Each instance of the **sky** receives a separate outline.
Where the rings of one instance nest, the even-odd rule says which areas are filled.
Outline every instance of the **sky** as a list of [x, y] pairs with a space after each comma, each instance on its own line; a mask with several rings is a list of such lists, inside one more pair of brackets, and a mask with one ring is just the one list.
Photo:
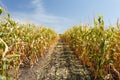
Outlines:
[[0, 0], [2, 4], [6, 7], [10, 14], [12, 18], [18, 21], [23, 23], [24, 22], [29, 22], [33, 23], [37, 25], [41, 25], [49, 27], [54, 29], [56, 32], [61, 33], [62, 33], [74, 25], [79, 25], [84, 23], [87, 24], [93, 24], [93, 19], [95, 16], [96, 18], [98, 14], [102, 14], [104, 16], [105, 24], [108, 25], [115, 25], [116, 22], [119, 17], [120, 19], [120, 0]]

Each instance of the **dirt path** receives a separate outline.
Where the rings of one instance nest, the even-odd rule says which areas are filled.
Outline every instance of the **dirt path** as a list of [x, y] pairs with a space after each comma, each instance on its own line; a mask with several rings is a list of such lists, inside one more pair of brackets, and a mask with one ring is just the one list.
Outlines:
[[73, 51], [70, 50], [69, 46], [65, 44], [60, 40], [59, 40], [55, 47], [53, 47], [49, 53], [48, 53], [39, 60], [38, 64], [33, 66], [33, 68], [20, 69], [20, 73], [21, 73], [19, 76], [19, 80], [91, 80], [89, 74], [89, 72], [87, 70], [82, 64], [78, 58]]

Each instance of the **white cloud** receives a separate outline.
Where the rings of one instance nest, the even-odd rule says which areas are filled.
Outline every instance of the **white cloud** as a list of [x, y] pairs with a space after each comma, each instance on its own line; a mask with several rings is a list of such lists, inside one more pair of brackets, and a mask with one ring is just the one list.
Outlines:
[[46, 26], [50, 26], [50, 27], [55, 29], [58, 33], [60, 33], [64, 31], [65, 31], [66, 27], [71, 26], [69, 25], [71, 22], [71, 20], [67, 18], [63, 17], [56, 16], [52, 15], [49, 15], [47, 11], [46, 13], [44, 6], [43, 7], [43, 3], [44, 5], [43, 0], [32, 0], [31, 3], [31, 5], [26, 5], [28, 6], [32, 6], [34, 10], [33, 9], [30, 13], [24, 12], [11, 12], [11, 13], [14, 17], [14, 19], [18, 19], [19, 21], [24, 22], [25, 21], [26, 22], [30, 21], [36, 24], [42, 25], [41, 24]]
[[32, 0], [31, 4], [32, 4], [34, 8], [35, 6], [35, 13], [38, 13], [39, 10], [39, 13], [45, 13], [45, 10], [43, 6], [43, 1], [41, 0]]

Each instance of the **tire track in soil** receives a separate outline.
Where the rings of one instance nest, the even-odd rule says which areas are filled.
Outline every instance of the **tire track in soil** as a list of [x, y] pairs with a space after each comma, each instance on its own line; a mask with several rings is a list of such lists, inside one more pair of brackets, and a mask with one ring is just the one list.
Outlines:
[[[69, 46], [65, 44], [60, 40], [59, 40], [55, 47], [52, 49], [51, 50], [49, 53], [44, 56], [43, 57], [38, 63], [38, 65], [33, 66], [33, 68], [28, 70], [27, 73], [26, 72], [24, 76], [23, 74], [25, 70], [21, 71], [21, 76], [20, 74], [19, 78], [22, 78], [18, 80], [24, 80], [22, 79], [26, 80], [91, 80], [89, 72], [82, 64], [78, 58], [73, 51], [70, 50]], [[31, 77], [30, 75], [31, 73]]]

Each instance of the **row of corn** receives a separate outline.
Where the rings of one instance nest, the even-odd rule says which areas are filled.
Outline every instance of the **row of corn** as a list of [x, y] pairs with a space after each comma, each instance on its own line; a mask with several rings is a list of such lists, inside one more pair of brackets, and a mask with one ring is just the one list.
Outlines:
[[[45, 51], [45, 50], [49, 49], [51, 45], [53, 45], [56, 40], [57, 42], [58, 36], [56, 32], [55, 32], [51, 29], [45, 27], [39, 26], [41, 27], [37, 27], [33, 24], [19, 24], [15, 21], [14, 21], [9, 17], [7, 18], [2, 18], [0, 21], [0, 80], [13, 80], [13, 78], [17, 80], [18, 76], [19, 69], [20, 67], [24, 67], [28, 65], [28, 66], [32, 67], [44, 53]], [[14, 76], [12, 75], [13, 73], [14, 75]]]
[[97, 20], [95, 17], [94, 22], [94, 27], [92, 27], [88, 25], [77, 26], [73, 26], [72, 28], [67, 30], [62, 36], [63, 40], [68, 44], [69, 44], [71, 48], [75, 51], [79, 58], [86, 67], [90, 68], [90, 71], [94, 77], [95, 80], [120, 80], [120, 26], [118, 22], [117, 21], [117, 25], [115, 27], [111, 26], [107, 27], [104, 27], [104, 23], [103, 16], [98, 16]]

